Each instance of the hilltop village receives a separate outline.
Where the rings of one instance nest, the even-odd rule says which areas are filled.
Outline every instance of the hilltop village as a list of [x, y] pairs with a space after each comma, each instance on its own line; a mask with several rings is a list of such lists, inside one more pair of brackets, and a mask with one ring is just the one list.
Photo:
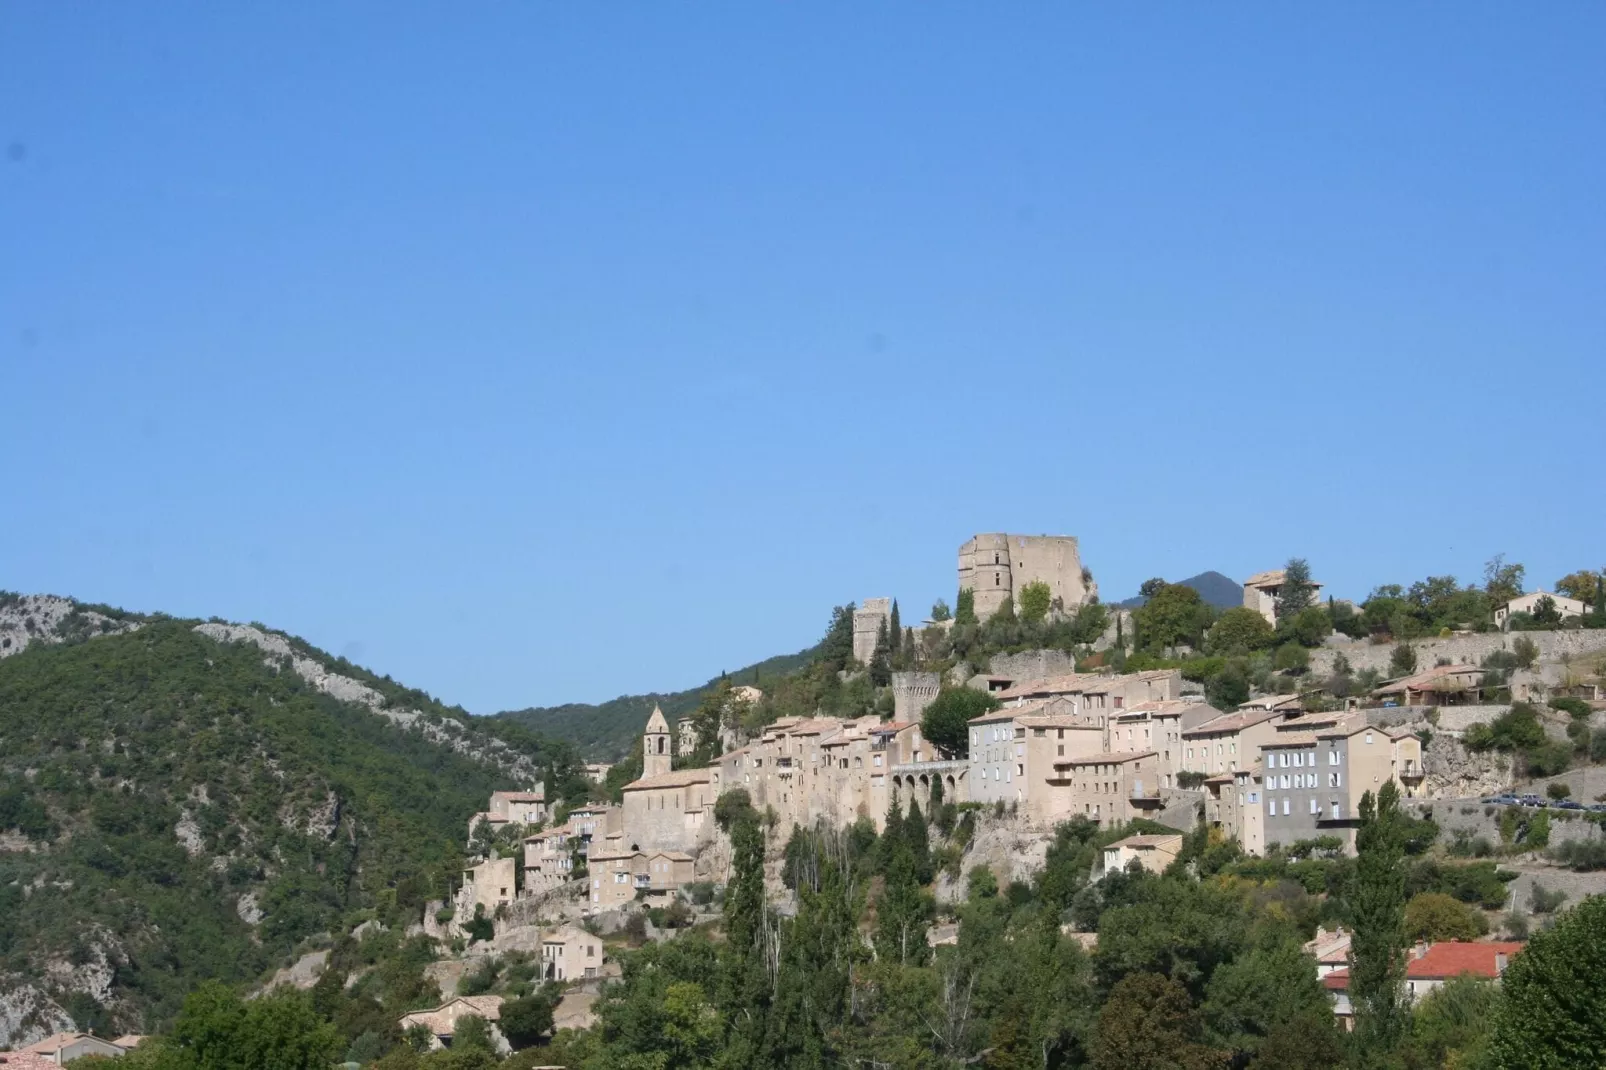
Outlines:
[[[1606, 691], [1589, 657], [1606, 654], [1606, 631], [1577, 627], [1597, 607], [1565, 595], [1514, 590], [1493, 609], [1490, 625], [1398, 639], [1332, 625], [1365, 621], [1379, 598], [1406, 601], [1400, 589], [1385, 589], [1362, 606], [1327, 599], [1302, 562], [1252, 575], [1242, 584], [1241, 603], [1215, 616], [1207, 634], [1168, 636], [1163, 667], [1128, 646], [1158, 626], [1144, 610], [1103, 607], [1074, 537], [986, 534], [965, 541], [958, 553], [959, 612], [939, 604], [919, 628], [901, 628], [893, 601], [871, 597], [850, 610], [852, 654], [838, 674], [845, 682], [882, 672], [891, 706], [857, 716], [787, 716], [756, 725], [751, 712], [765, 699], [759, 687], [728, 683], [705, 703], [713, 713], [670, 722], [655, 707], [640, 735], [640, 775], [621, 785], [617, 799], [550, 813], [543, 790], [497, 794], [471, 825], [471, 854], [452, 908], [459, 925], [525, 898], [570, 919], [612, 911], [636, 901], [666, 903], [689, 887], [727, 879], [730, 851], [715, 816], [721, 799], [736, 791], [764, 817], [774, 856], [794, 829], [841, 828], [867, 822], [878, 834], [912, 806], [932, 815], [945, 805], [983, 813], [999, 851], [973, 840], [965, 850], [1004, 881], [1018, 879], [1057, 825], [1077, 817], [1102, 829], [1145, 828], [1109, 846], [1111, 862], [1162, 868], [1199, 829], [1254, 858], [1317, 842], [1353, 855], [1364, 795], [1391, 783], [1404, 800], [1476, 797], [1506, 790], [1526, 772], [1504, 751], [1475, 746], [1517, 704], [1539, 703], [1543, 731], [1560, 738], [1599, 717]], [[921, 650], [939, 649], [950, 631], [987, 620], [1036, 618], [1047, 627], [1081, 618], [1097, 609], [1099, 629], [1080, 655], [1049, 647], [957, 661], [938, 672], [919, 668]], [[1158, 581], [1144, 585], [1151, 614], [1201, 608], [1193, 591]], [[1266, 665], [1234, 695], [1231, 636]], [[1552, 698], [1584, 717], [1542, 705]]]

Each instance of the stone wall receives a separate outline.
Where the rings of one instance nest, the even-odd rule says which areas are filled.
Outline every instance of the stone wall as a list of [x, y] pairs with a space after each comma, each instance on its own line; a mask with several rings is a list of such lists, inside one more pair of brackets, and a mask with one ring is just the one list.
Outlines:
[[1425, 799], [1459, 798], [1478, 798], [1498, 793], [1511, 787], [1515, 781], [1515, 762], [1511, 755], [1494, 751], [1470, 752], [1456, 738], [1435, 733], [1423, 751], [1424, 780], [1421, 791]]
[[1009, 677], [1019, 682], [1025, 682], [1075, 673], [1075, 660], [1069, 655], [1059, 650], [1039, 650], [1012, 654], [998, 654], [991, 657], [987, 671], [989, 675]]
[[[1474, 802], [1454, 802], [1436, 801], [1407, 807], [1412, 816], [1430, 816], [1439, 825], [1441, 842], [1450, 842], [1457, 831], [1464, 830], [1473, 838], [1483, 836], [1493, 845], [1500, 845], [1499, 819], [1505, 807]], [[1580, 815], [1567, 819], [1559, 818], [1557, 810], [1550, 813], [1550, 847], [1572, 840], [1593, 841], [1601, 839], [1602, 831], [1598, 825]]]
[[[1484, 658], [1495, 651], [1510, 650], [1518, 637], [1525, 636], [1537, 644], [1541, 660], [1556, 660], [1565, 654], [1574, 657], [1606, 653], [1606, 629], [1483, 634], [1413, 640], [1419, 670], [1431, 669], [1441, 657], [1455, 664], [1480, 664]], [[1322, 647], [1312, 652], [1311, 667], [1313, 672], [1324, 675], [1330, 673], [1335, 655], [1342, 653], [1356, 672], [1371, 668], [1388, 675], [1394, 643], [1374, 644], [1367, 639], [1355, 640], [1335, 634]]]
[[1444, 732], [1462, 733], [1474, 723], [1487, 723], [1511, 710], [1509, 705], [1473, 705], [1469, 706], [1437, 707], [1437, 724], [1430, 724], [1425, 717], [1429, 708], [1418, 706], [1373, 708], [1364, 710], [1368, 723], [1381, 727], [1400, 727], [1423, 728], [1435, 733]]

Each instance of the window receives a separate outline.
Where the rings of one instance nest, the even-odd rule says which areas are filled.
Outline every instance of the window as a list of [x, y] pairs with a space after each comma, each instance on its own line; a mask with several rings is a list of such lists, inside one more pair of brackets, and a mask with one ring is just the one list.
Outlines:
[[1340, 803], [1335, 800], [1331, 802], [1331, 815], [1332, 819], [1336, 820], [1340, 818]]
[[1280, 787], [1284, 789], [1290, 788], [1290, 776], [1287, 774], [1282, 774], [1280, 780]]
[[1365, 735], [1365, 744], [1370, 745], [1373, 743], [1373, 733], [1369, 731]]
[[1024, 776], [1024, 764], [1017, 764], [1016, 769], [1016, 775], [1020, 775]]
[[1290, 801], [1286, 796], [1282, 801], [1282, 812], [1284, 816], [1288, 816], [1290, 813]]
[[1058, 756], [1064, 756], [1064, 748], [1063, 744], [1059, 744], [1057, 747]]
[[1276, 803], [1275, 799], [1268, 799], [1268, 816], [1276, 816]]
[[971, 735], [971, 743], [973, 747], [979, 743], [978, 733], [976, 730], [972, 730]]
[[1258, 803], [1258, 798], [1259, 792], [1249, 792], [1248, 800], [1251, 804]]
[[1337, 764], [1337, 759], [1338, 755], [1336, 750], [1330, 750], [1328, 753], [1328, 764], [1333, 765]]
[[1296, 753], [1293, 757], [1293, 764], [1296, 768], [1303, 766], [1303, 753]]
[[1310, 801], [1310, 813], [1316, 816], [1319, 812], [1319, 802], [1313, 798]]
[[1333, 788], [1341, 787], [1342, 785], [1341, 773], [1334, 772], [1329, 775], [1329, 786]]

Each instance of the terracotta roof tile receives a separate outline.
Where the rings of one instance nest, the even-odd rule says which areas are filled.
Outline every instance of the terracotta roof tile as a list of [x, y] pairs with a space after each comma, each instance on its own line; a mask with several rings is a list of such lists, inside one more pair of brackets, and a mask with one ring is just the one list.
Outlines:
[[709, 782], [715, 770], [707, 768], [699, 768], [675, 771], [648, 778], [643, 778], [624, 786], [623, 791], [646, 790], [682, 787]]
[[1407, 964], [1406, 978], [1420, 980], [1446, 979], [1466, 973], [1491, 978], [1499, 977], [1500, 972], [1497, 956], [1504, 955], [1508, 960], [1522, 951], [1525, 945], [1519, 942], [1476, 942], [1442, 941], [1430, 946], [1420, 958], [1411, 958]]

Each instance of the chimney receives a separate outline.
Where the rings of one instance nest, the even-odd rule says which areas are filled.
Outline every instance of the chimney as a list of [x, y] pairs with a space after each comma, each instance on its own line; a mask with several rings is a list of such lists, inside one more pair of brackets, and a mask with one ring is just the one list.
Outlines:
[[1428, 943], [1424, 940], [1418, 940], [1413, 950], [1413, 958], [1420, 959], [1425, 956], [1429, 947]]
[[1503, 975], [1508, 962], [1508, 957], [1505, 952], [1500, 951], [1495, 953], [1495, 964], [1497, 976]]

